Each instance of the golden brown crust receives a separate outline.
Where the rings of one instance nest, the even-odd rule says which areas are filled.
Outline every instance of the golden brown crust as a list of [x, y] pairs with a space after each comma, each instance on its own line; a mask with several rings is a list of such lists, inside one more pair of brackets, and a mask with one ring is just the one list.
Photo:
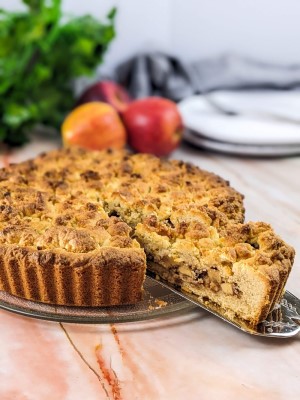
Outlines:
[[[275, 235], [270, 226], [261, 222], [244, 224], [243, 196], [230, 187], [228, 182], [213, 174], [181, 161], [168, 161], [144, 154], [131, 155], [123, 151], [90, 152], [80, 149], [65, 149], [44, 154], [32, 160], [0, 170], [0, 247], [3, 254], [1, 264], [0, 288], [34, 299], [36, 295], [43, 301], [86, 305], [103, 304], [109, 298], [100, 296], [101, 285], [108, 285], [103, 276], [105, 269], [101, 260], [110, 255], [114, 261], [113, 273], [118, 283], [121, 279], [122, 270], [131, 271], [129, 267], [122, 267], [122, 258], [125, 266], [129, 257], [133, 265], [139, 265], [139, 278], [134, 278], [135, 289], [130, 286], [134, 298], [138, 299], [137, 288], [142, 283], [145, 266], [145, 256], [134, 237], [140, 242], [150, 260], [157, 263], [160, 274], [168, 276], [168, 280], [180, 281], [183, 289], [197, 292], [200, 300], [206, 302], [208, 296], [216, 303], [220, 297], [220, 307], [231, 316], [236, 313], [253, 325], [263, 319], [280, 297], [293, 262], [294, 250]], [[57, 294], [50, 296], [46, 289], [43, 298], [41, 294], [42, 281], [46, 285], [46, 272], [35, 259], [46, 255], [56, 260], [49, 269], [53, 271], [50, 280], [55, 283]], [[25, 267], [19, 281], [15, 276], [5, 277], [17, 269], [14, 264], [24, 249], [30, 253], [30, 264], [36, 266], [37, 275], [32, 279], [34, 269]], [[78, 280], [74, 260], [85, 260], [87, 267], [83, 269], [82, 281]], [[94, 300], [88, 297], [85, 281], [92, 282], [92, 275], [96, 280], [87, 287], [96, 286]], [[79, 288], [76, 295], [66, 294], [70, 289], [64, 279], [69, 279], [73, 286]], [[251, 302], [245, 292], [255, 293], [254, 281], [259, 288], [258, 297]], [[35, 283], [31, 293], [24, 283], [28, 277]], [[97, 260], [100, 266], [98, 270], [91, 260]], [[245, 307], [238, 309], [245, 297]], [[110, 304], [117, 304], [116, 295]], [[25, 265], [29, 264], [27, 254]], [[70, 267], [63, 268], [64, 263]]]
[[244, 218], [243, 196], [230, 187], [228, 182], [213, 174], [181, 161], [168, 161], [159, 159], [153, 156], [142, 154], [130, 155], [123, 151], [101, 152], [90, 152], [80, 149], [65, 149], [51, 152], [40, 156], [34, 160], [11, 166], [0, 173], [1, 186], [15, 182], [22, 187], [34, 187], [40, 190], [62, 195], [70, 192], [77, 195], [82, 189], [89, 189], [91, 199], [100, 195], [105, 205], [117, 207], [117, 201], [122, 200], [123, 208], [126, 204], [145, 213], [152, 211], [158, 212], [161, 219], [167, 217], [170, 207], [179, 211], [190, 203], [194, 208], [205, 207], [213, 214], [213, 210], [218, 210], [230, 220], [237, 222], [242, 222]]

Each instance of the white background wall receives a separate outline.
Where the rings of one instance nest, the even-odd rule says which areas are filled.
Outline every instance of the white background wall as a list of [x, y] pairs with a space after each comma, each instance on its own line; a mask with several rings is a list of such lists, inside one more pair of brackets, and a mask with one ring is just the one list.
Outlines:
[[[234, 52], [258, 58], [262, 60], [284, 64], [293, 63], [300, 63], [300, 0], [84, 0], [64, 0], [64, 9], [69, 13], [77, 14], [91, 13], [95, 16], [103, 17], [113, 4], [119, 8], [117, 23], [117, 37], [106, 57], [104, 70], [110, 70], [113, 66], [137, 52], [153, 49], [163, 50], [179, 56], [189, 61], [226, 52]], [[20, 8], [20, 0], [0, 0], [0, 7], [11, 8]]]

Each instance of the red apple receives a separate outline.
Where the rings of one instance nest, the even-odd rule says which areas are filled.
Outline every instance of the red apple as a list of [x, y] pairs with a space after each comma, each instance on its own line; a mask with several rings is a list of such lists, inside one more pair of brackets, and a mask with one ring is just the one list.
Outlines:
[[92, 102], [96, 101], [103, 102], [110, 104], [120, 115], [125, 110], [132, 99], [124, 88], [115, 82], [107, 80], [108, 81], [101, 81], [92, 85], [84, 91], [77, 102], [77, 106], [85, 103]]
[[159, 156], [165, 156], [171, 153], [179, 144], [181, 140], [183, 132], [183, 124], [181, 116], [175, 103], [167, 99], [156, 97], [150, 97], [134, 101], [130, 103], [125, 111], [122, 115], [123, 121], [126, 127], [130, 146], [136, 151], [144, 153], [150, 153]]

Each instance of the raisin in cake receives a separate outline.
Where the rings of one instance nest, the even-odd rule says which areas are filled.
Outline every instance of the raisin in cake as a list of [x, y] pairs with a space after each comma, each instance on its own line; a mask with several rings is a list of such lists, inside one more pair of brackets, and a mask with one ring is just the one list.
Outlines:
[[[229, 186], [228, 182], [215, 175], [183, 162], [162, 160], [150, 155], [139, 154], [131, 155], [122, 151], [90, 152], [80, 149], [66, 149], [43, 154], [35, 159], [3, 169], [0, 174], [2, 221], [1, 231], [2, 245], [0, 288], [27, 298], [36, 298], [40, 288], [53, 287], [58, 292], [67, 290], [69, 278], [64, 275], [75, 276], [73, 271], [78, 260], [84, 259], [87, 265], [97, 252], [97, 259], [92, 269], [94, 275], [98, 262], [102, 278], [98, 278], [96, 292], [102, 292], [117, 279], [119, 287], [130, 281], [130, 261], [136, 274], [129, 291], [139, 292], [145, 267], [143, 263], [143, 247], [148, 260], [148, 268], [160, 277], [196, 296], [200, 302], [231, 319], [238, 318], [249, 325], [254, 325], [263, 320], [281, 296], [293, 262], [294, 250], [276, 235], [268, 224], [257, 222], [244, 223], [243, 196]], [[48, 264], [51, 271], [57, 269], [49, 278], [41, 274], [40, 267], [18, 253], [27, 252], [29, 247], [34, 259], [40, 259], [45, 252], [57, 261]], [[72, 278], [70, 286], [78, 287], [71, 303], [79, 305], [81, 286], [93, 290], [93, 280], [88, 273], [87, 281], [83, 275], [79, 283]], [[111, 254], [118, 271], [117, 278], [110, 276], [111, 271], [100, 266], [105, 254]], [[24, 225], [23, 234], [7, 241], [10, 229], [19, 225], [18, 219]], [[76, 233], [89, 236], [92, 243], [81, 249]], [[35, 282], [37, 292], [30, 297], [25, 282]], [[69, 267], [64, 271], [60, 257], [61, 252], [69, 261]], [[14, 285], [13, 274], [16, 270], [21, 276], [19, 286]], [[104, 304], [108, 301], [94, 299], [90, 305]], [[30, 263], [30, 275], [26, 277], [24, 272]], [[122, 271], [128, 273], [125, 281], [121, 281]], [[23, 201], [18, 198], [18, 190], [23, 192]], [[70, 303], [67, 296], [58, 303]], [[42, 301], [58, 302], [45, 296]], [[113, 228], [113, 236], [111, 226], [121, 226], [120, 230]], [[89, 304], [87, 295], [83, 304]], [[70, 250], [75, 242], [76, 251]]]

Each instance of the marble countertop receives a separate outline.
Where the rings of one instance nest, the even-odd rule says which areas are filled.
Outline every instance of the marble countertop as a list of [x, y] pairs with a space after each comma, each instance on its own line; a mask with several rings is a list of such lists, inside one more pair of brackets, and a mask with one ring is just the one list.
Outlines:
[[[0, 310], [0, 400], [10, 400], [158, 400], [265, 399], [300, 399], [300, 336], [288, 339], [261, 338], [244, 333], [202, 310], [196, 308], [185, 312], [158, 319], [136, 323], [101, 325], [84, 325], [50, 322], [32, 319]], [[235, 188], [245, 194], [246, 220], [261, 220], [271, 223], [278, 234], [295, 247], [298, 254], [287, 285], [288, 290], [300, 298], [300, 178], [300, 157], [276, 159], [256, 159], [232, 157], [203, 152], [183, 145], [173, 156], [196, 164], [228, 179]], [[26, 159], [42, 151], [57, 147], [58, 143], [45, 139], [34, 142], [22, 149], [8, 154], [1, 153], [1, 165]]]

